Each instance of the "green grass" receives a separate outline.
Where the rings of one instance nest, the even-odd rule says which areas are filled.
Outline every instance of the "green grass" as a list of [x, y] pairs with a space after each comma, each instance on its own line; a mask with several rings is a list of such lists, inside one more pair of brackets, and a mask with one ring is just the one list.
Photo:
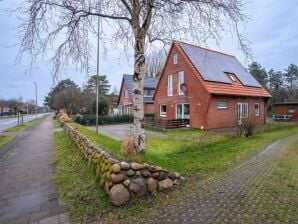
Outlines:
[[56, 168], [55, 176], [55, 180], [58, 185], [60, 194], [70, 214], [73, 223], [93, 223], [103, 215], [110, 207], [107, 197], [101, 187], [98, 178], [96, 178], [94, 168], [87, 165], [89, 164], [85, 161], [79, 149], [65, 132], [54, 132], [54, 137], [55, 157], [53, 162]]
[[1, 147], [7, 143], [7, 142], [11, 141], [14, 137], [15, 136], [10, 136], [0, 135], [0, 147]]
[[38, 121], [42, 119], [45, 116], [41, 116], [43, 117], [36, 118], [27, 122], [25, 122], [21, 125], [18, 126], [18, 125], [5, 130], [5, 132], [14, 132], [23, 131], [30, 127], [30, 126], [34, 124]]
[[97, 134], [84, 126], [72, 123], [76, 128], [86, 136], [93, 140], [97, 143], [120, 159], [135, 160], [142, 162], [146, 162], [158, 165], [168, 169], [177, 171], [187, 176], [195, 175], [197, 176], [204, 175], [223, 170], [253, 154], [270, 143], [280, 138], [291, 134], [298, 133], [298, 126], [289, 126], [288, 128], [276, 129], [259, 133], [249, 138], [231, 137], [224, 134], [215, 134], [211, 132], [202, 131], [197, 129], [183, 129], [171, 131], [166, 131], [162, 132], [162, 136], [147, 137], [146, 150], [145, 154], [139, 154], [128, 157], [121, 152], [121, 142], [101, 134]]

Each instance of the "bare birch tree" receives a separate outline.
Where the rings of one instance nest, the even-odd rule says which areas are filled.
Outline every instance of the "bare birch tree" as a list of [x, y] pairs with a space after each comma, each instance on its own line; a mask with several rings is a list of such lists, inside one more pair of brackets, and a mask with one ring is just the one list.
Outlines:
[[104, 22], [111, 23], [114, 31], [112, 40], [117, 44], [121, 43], [126, 47], [131, 45], [134, 51], [133, 94], [134, 125], [133, 132], [135, 150], [139, 152], [145, 149], [144, 113], [143, 102], [143, 80], [145, 72], [145, 52], [148, 44], [157, 41], [167, 44], [171, 43], [173, 39], [186, 41], [191, 40], [201, 44], [206, 42], [210, 38], [218, 41], [224, 32], [231, 31], [238, 37], [240, 47], [246, 55], [250, 49], [244, 36], [239, 32], [238, 25], [247, 19], [243, 14], [244, 4], [241, 0], [111, 0], [25, 0], [19, 8], [23, 16], [20, 28], [21, 40], [21, 53], [28, 53], [32, 58], [32, 64], [38, 55], [48, 54], [49, 48], [52, 55], [53, 75], [57, 75], [62, 69], [71, 64], [80, 65], [82, 69], [88, 69], [90, 65], [92, 43], [90, 34], [96, 33], [96, 18], [101, 17]]

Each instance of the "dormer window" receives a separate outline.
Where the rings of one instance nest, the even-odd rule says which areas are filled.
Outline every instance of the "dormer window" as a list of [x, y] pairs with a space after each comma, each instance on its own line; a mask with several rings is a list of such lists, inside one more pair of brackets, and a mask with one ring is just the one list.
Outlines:
[[173, 64], [177, 64], [178, 62], [178, 54], [176, 52], [173, 56]]

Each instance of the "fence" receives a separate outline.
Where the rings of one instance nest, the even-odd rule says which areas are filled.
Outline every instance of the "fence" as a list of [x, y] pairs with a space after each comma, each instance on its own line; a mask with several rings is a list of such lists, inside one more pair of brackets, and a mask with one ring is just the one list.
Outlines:
[[144, 118], [145, 126], [147, 127], [163, 129], [167, 129], [180, 128], [186, 127], [189, 123], [189, 119], [180, 119], [170, 120], [160, 119], [156, 119], [153, 117], [146, 117]]

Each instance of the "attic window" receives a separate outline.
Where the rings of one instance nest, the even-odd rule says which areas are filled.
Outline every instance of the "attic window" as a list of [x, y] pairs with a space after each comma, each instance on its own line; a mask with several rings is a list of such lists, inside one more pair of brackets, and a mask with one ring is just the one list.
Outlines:
[[177, 64], [178, 62], [178, 54], [176, 52], [173, 56], [173, 64]]
[[236, 82], [237, 80], [236, 76], [235, 75], [230, 73], [226, 73], [226, 74], [228, 77], [232, 82]]

